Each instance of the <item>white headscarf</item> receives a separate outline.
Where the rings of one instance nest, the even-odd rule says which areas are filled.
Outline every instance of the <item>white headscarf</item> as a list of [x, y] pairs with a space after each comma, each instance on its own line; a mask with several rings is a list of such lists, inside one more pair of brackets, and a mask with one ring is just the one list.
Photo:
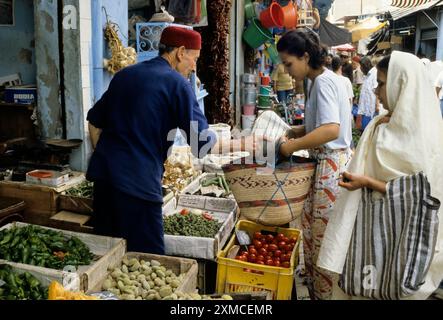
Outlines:
[[[376, 117], [367, 127], [361, 139], [353, 159], [348, 169], [350, 173], [363, 174], [387, 182], [401, 176], [410, 175], [422, 171], [426, 174], [431, 186], [431, 194], [443, 203], [443, 123], [439, 106], [439, 102], [434, 89], [427, 80], [425, 67], [421, 61], [413, 55], [401, 52], [394, 52], [391, 56], [388, 72], [387, 87], [387, 97], [389, 106], [385, 106], [392, 114], [389, 123], [376, 125], [383, 116]], [[324, 237], [317, 264], [321, 267], [336, 273], [342, 272], [351, 238], [361, 196], [361, 190], [351, 192], [342, 188], [340, 195], [330, 219]], [[443, 278], [443, 208], [439, 209], [440, 225], [435, 255], [425, 282], [418, 293], [412, 296], [413, 299], [424, 299], [434, 292]]]

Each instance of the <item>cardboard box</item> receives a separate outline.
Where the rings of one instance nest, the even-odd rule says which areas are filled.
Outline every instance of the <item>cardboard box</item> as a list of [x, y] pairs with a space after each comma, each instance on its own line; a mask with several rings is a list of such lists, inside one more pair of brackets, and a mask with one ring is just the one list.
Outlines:
[[28, 104], [32, 104], [36, 103], [37, 99], [37, 89], [35, 85], [29, 85], [25, 86], [20, 86], [10, 87], [5, 89], [5, 100], [7, 103]]

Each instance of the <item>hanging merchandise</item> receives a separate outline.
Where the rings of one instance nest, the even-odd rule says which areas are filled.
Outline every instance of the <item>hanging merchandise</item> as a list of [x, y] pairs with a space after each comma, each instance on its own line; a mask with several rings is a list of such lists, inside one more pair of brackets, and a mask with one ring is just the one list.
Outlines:
[[267, 43], [265, 44], [266, 50], [266, 52], [269, 56], [270, 61], [271, 60], [273, 64], [279, 64], [281, 61], [276, 47], [275, 43]]
[[251, 0], [246, 0], [245, 3], [245, 7], [244, 5], [246, 19], [249, 20], [253, 19], [257, 17], [256, 10], [256, 2], [254, 2]]
[[283, 13], [284, 27], [288, 30], [296, 28], [297, 26], [298, 17], [297, 6], [293, 1], [289, 1], [287, 6], [282, 7]]
[[177, 22], [187, 24], [191, 24], [194, 22], [195, 18], [195, 1], [193, 0], [169, 0], [168, 12], [175, 17], [176, 21]]
[[276, 2], [272, 2], [271, 5], [260, 13], [260, 21], [263, 26], [263, 27], [268, 28], [278, 27], [279, 28], [283, 27], [284, 21], [284, 15], [282, 7]]
[[124, 68], [134, 64], [137, 62], [137, 55], [135, 49], [131, 47], [124, 47], [119, 37], [117, 32], [117, 28], [118, 28], [116, 24], [108, 21], [105, 28], [105, 37], [108, 42], [109, 47], [111, 51], [112, 59], [104, 59], [104, 67], [112, 74], [116, 73]]
[[243, 39], [251, 48], [255, 49], [259, 47], [265, 43], [266, 42], [272, 39], [272, 35], [270, 31], [261, 25], [260, 21], [256, 19], [253, 19], [251, 23], [244, 32], [243, 35]]
[[298, 20], [297, 27], [300, 28], [307, 27], [311, 28], [313, 27], [315, 23], [312, 4], [310, 0], [297, 0], [298, 14]]
[[207, 2], [207, 1], [208, 0], [195, 0], [195, 8], [196, 12], [194, 24], [193, 22], [192, 26], [195, 27], [203, 27], [208, 26]]

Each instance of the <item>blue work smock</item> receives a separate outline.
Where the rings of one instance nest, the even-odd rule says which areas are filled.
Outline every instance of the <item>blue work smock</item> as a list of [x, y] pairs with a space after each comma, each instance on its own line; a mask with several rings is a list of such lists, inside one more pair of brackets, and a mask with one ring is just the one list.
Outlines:
[[216, 141], [215, 133], [209, 132], [207, 120], [201, 111], [195, 94], [189, 81], [171, 67], [167, 61], [160, 57], [128, 67], [117, 73], [111, 82], [109, 88], [88, 113], [87, 120], [96, 127], [102, 129], [99, 141], [91, 158], [86, 178], [91, 181], [101, 181], [109, 183], [123, 192], [133, 196], [153, 202], [163, 202], [161, 183], [164, 171], [164, 163], [167, 158], [168, 152], [174, 141], [175, 135], [172, 130], [180, 128], [184, 134], [194, 155], [200, 158], [210, 151]]

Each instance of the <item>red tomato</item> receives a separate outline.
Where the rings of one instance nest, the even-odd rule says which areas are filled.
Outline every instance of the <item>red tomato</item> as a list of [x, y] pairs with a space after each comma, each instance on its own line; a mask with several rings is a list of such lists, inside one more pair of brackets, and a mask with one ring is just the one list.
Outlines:
[[279, 234], [278, 234], [276, 238], [278, 242], [283, 241], [283, 239], [285, 236], [285, 235], [281, 233]]
[[289, 243], [295, 244], [297, 240], [297, 239], [298, 238], [294, 237], [290, 239], [289, 238]]
[[266, 238], [267, 237], [263, 236], [259, 239], [264, 245], [266, 242]]
[[272, 252], [277, 251], [275, 250], [279, 250], [278, 249], [277, 245], [273, 244], [270, 244], [268, 250]]
[[258, 255], [256, 258], [257, 262], [262, 261], [266, 260], [265, 259], [263, 255]]
[[274, 266], [274, 261], [272, 259], [268, 259], [266, 262], [266, 265], [270, 266]]
[[286, 261], [282, 263], [281, 262], [281, 267], [286, 268], [290, 268], [290, 263]]
[[290, 259], [290, 254], [289, 256], [286, 254], [282, 254], [280, 258], [281, 261], [284, 262], [288, 262]]
[[180, 215], [185, 216], [189, 215], [190, 211], [189, 209], [183, 209], [180, 211]]
[[260, 249], [262, 246], [262, 242], [258, 240], [254, 240], [253, 242], [254, 246], [256, 249]]
[[256, 262], [256, 264], [263, 265], [265, 265], [264, 261], [260, 260]]
[[236, 256], [235, 259], [237, 260], [241, 260], [241, 256]]
[[274, 257], [273, 260], [276, 261], [281, 261], [281, 258], [279, 257]]
[[240, 258], [241, 261], [248, 262], [248, 257], [244, 255], [243, 254]]
[[274, 241], [274, 236], [270, 234], [268, 235], [266, 235], [266, 239], [267, 243], [272, 243], [273, 239]]
[[268, 250], [269, 246], [269, 244], [263, 244], [263, 246], [262, 247], [266, 250]]
[[242, 253], [241, 256], [246, 256], [247, 259], [249, 255], [249, 253], [245, 251], [245, 252]]
[[293, 246], [292, 248], [292, 246], [287, 244], [284, 248], [286, 252], [290, 254], [291, 253], [292, 253]]
[[286, 245], [286, 242], [282, 241], [280, 242], [279, 242], [278, 246], [280, 250], [284, 250]]
[[250, 254], [248, 258], [248, 261], [254, 263], [257, 261], [257, 256], [254, 254]]
[[267, 259], [272, 259], [273, 257], [273, 253], [272, 252], [268, 252], [267, 257], [266, 255]]
[[289, 238], [285, 236], [282, 240], [282, 241], [287, 242], [289, 241]]
[[276, 267], [280, 267], [281, 266], [281, 262], [278, 260], [274, 260], [274, 266]]
[[252, 254], [256, 255], [257, 253], [257, 249], [256, 251], [255, 247], [253, 247], [249, 249], [249, 254], [252, 255]]
[[282, 255], [282, 251], [281, 250], [277, 250], [274, 252], [274, 256], [276, 257], [280, 257]]
[[267, 250], [266, 249], [262, 247], [263, 248], [260, 248], [258, 252], [262, 255], [265, 256], [267, 255]]
[[254, 237], [252, 237], [256, 240], [260, 239], [262, 236], [260, 232], [255, 232], [254, 235]]

